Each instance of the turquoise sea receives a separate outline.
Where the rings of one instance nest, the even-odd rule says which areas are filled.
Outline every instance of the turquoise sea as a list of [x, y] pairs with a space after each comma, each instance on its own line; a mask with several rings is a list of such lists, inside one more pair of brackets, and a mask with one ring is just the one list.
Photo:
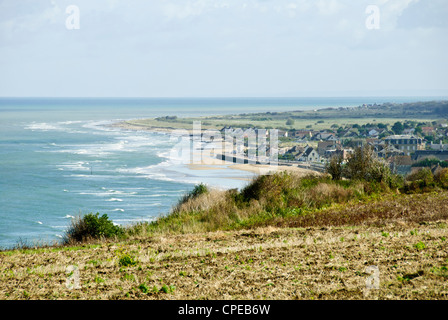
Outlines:
[[241, 188], [245, 183], [240, 177], [249, 177], [250, 173], [236, 170], [230, 178], [228, 170], [190, 170], [185, 165], [173, 163], [170, 159], [170, 150], [175, 146], [169, 135], [158, 133], [140, 132], [111, 128], [106, 125], [119, 120], [165, 116], [195, 116], [312, 109], [327, 107], [354, 106], [371, 103], [433, 100], [437, 98], [423, 98], [360, 97], [356, 98], [201, 98], [170, 99], [142, 98], [127, 99], [109, 98], [0, 98], [0, 248], [11, 248], [20, 241], [30, 244], [60, 240], [72, 217], [89, 212], [106, 213], [115, 223], [124, 225], [138, 221], [149, 221], [162, 214], [168, 213], [172, 205], [186, 192], [192, 189], [194, 184], [202, 182], [213, 186], [225, 188]]

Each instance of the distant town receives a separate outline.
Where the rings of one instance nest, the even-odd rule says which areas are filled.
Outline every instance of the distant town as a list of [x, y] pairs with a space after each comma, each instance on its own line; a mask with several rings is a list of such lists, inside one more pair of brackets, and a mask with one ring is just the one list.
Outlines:
[[382, 123], [359, 125], [355, 124], [348, 127], [334, 127], [330, 129], [317, 131], [311, 130], [279, 130], [279, 161], [294, 164], [318, 167], [322, 167], [333, 155], [341, 155], [344, 160], [353, 152], [354, 148], [369, 145], [379, 157], [388, 161], [393, 172], [405, 175], [412, 172], [413, 168], [440, 166], [448, 166], [448, 123], [444, 121], [420, 122], [413, 121], [397, 121], [391, 126]]
[[[246, 113], [235, 115], [214, 116], [191, 118], [179, 118], [175, 116], [169, 116], [152, 119], [140, 119], [121, 122], [115, 125], [125, 128], [139, 130], [143, 129], [167, 132], [174, 129], [191, 130], [194, 121], [201, 121], [202, 130], [214, 129], [221, 132], [222, 137], [227, 129], [239, 136], [252, 130], [259, 136], [262, 129], [268, 140], [271, 129], [278, 129], [278, 164], [291, 165], [322, 171], [333, 156], [340, 155], [344, 161], [358, 147], [369, 145], [378, 156], [388, 162], [393, 173], [406, 175], [422, 167], [448, 167], [448, 101], [425, 101], [427, 102], [367, 104], [356, 107], [344, 107], [282, 112]], [[250, 156], [247, 146], [242, 150], [238, 150], [233, 154], [245, 155], [246, 162]], [[271, 153], [268, 145], [267, 154]]]

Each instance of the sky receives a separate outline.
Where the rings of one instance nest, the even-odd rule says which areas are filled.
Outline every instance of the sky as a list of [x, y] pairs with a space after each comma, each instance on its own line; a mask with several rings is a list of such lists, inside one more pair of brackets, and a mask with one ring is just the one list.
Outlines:
[[[7, 97], [293, 97], [328, 96], [448, 96], [448, 0], [442, 0], [19, 0], [0, 0], [0, 96]], [[74, 5], [80, 14], [66, 9]], [[369, 5], [375, 6], [373, 11], [369, 9]]]

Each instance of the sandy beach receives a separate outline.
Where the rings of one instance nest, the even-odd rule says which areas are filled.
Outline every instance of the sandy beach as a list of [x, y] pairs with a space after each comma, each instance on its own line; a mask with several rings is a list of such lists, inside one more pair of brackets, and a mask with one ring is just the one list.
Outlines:
[[[232, 179], [249, 181], [254, 177], [240, 177], [235, 174], [237, 170], [242, 171], [253, 173], [253, 176], [268, 174], [284, 171], [291, 172], [303, 176], [311, 174], [315, 174], [320, 175], [321, 173], [314, 170], [306, 169], [293, 165], [272, 165], [250, 164], [235, 163], [218, 159], [207, 152], [203, 152], [196, 150], [193, 152], [197, 159], [201, 159], [201, 161], [185, 164], [189, 170], [211, 171], [220, 170], [229, 170], [229, 175], [225, 179]], [[141, 125], [137, 125], [125, 121], [111, 124], [111, 126], [121, 128], [126, 130], [145, 131], [170, 134], [175, 128], [164, 128]]]

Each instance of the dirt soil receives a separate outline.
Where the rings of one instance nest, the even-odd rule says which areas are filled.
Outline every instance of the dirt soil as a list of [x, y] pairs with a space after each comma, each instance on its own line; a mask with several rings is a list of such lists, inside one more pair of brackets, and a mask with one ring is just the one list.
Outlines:
[[[227, 299], [289, 299], [448, 299], [448, 220], [424, 223], [392, 224], [384, 226], [285, 228], [267, 227], [245, 231], [219, 232], [200, 234], [177, 235], [147, 239], [138, 239], [131, 242], [93, 244], [76, 247], [44, 248], [0, 252], [0, 299]], [[378, 274], [371, 273], [372, 265], [378, 268]]]

